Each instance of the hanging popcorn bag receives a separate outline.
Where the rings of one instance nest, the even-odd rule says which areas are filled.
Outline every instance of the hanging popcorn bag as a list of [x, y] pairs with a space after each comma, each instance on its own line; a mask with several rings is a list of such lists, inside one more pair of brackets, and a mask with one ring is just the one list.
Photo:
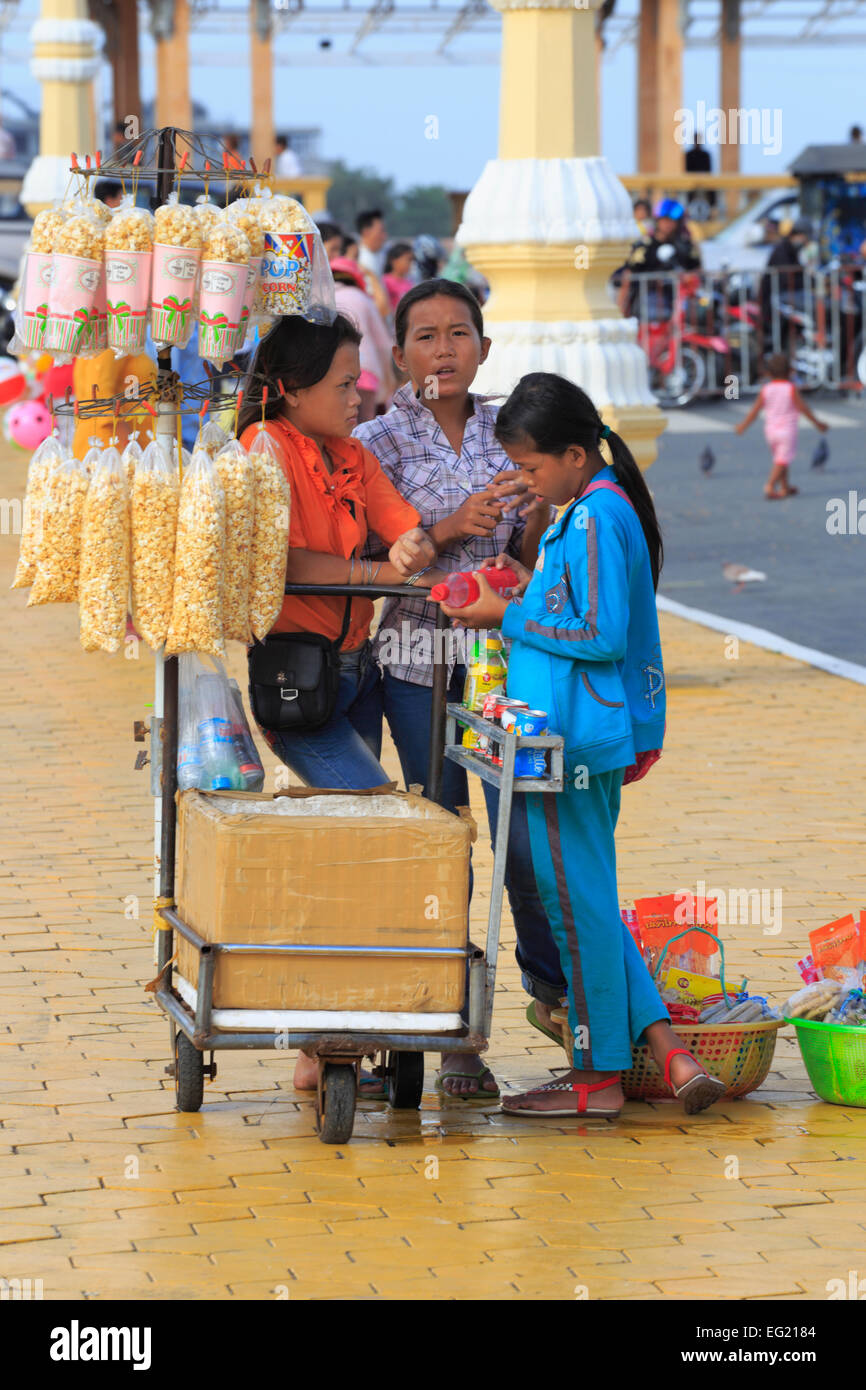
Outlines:
[[98, 220], [84, 215], [73, 215], [66, 220], [56, 234], [49, 289], [47, 319], [43, 343], [44, 349], [56, 355], [70, 356], [93, 355], [98, 314], [97, 293], [103, 280], [104, 232]]
[[196, 285], [202, 253], [202, 236], [200, 220], [192, 208], [179, 205], [174, 194], [166, 205], [158, 209], [155, 215], [155, 239], [153, 253], [151, 294], [150, 298], [152, 335], [158, 349], [172, 346], [187, 347], [195, 321]]
[[106, 232], [105, 245], [105, 272], [107, 303], [107, 345], [120, 354], [128, 355], [144, 351], [147, 337], [147, 314], [150, 298], [154, 235], [154, 218], [143, 209], [120, 206]]
[[246, 293], [250, 259], [250, 243], [244, 231], [227, 218], [212, 219], [206, 238], [201, 269], [198, 348], [201, 356], [220, 364], [233, 355], [242, 341], [241, 316]]

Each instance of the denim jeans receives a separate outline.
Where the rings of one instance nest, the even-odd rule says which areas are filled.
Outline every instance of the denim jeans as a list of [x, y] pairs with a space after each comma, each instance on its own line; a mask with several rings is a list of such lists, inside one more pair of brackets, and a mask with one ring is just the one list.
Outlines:
[[[530, 849], [524, 794], [514, 795], [505, 876], [505, 880], [517, 935], [517, 957], [525, 990], [539, 1001], [555, 1008], [567, 991], [557, 946], [537, 890]], [[432, 692], [428, 686], [416, 685], [393, 676], [385, 669], [383, 689], [385, 714], [398, 752], [406, 785], [426, 783], [429, 763]], [[444, 761], [440, 804], [452, 812], [469, 802], [467, 771], [449, 760]], [[498, 789], [482, 781], [491, 838], [495, 839], [498, 810]], [[459, 666], [454, 671], [448, 693], [449, 703], [461, 701], [466, 668]]]
[[380, 670], [373, 658], [371, 644], [367, 642], [355, 651], [341, 654], [339, 690], [333, 717], [321, 728], [313, 732], [284, 734], [264, 733], [266, 740], [276, 755], [309, 786], [355, 790], [379, 786], [390, 780], [380, 763], [382, 727], [382, 687]]

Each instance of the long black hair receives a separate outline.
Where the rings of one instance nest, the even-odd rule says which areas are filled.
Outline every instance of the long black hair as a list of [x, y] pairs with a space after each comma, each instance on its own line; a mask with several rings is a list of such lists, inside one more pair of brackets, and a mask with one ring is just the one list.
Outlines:
[[[583, 447], [589, 455], [598, 454], [600, 463], [604, 461], [599, 451], [604, 423], [589, 396], [571, 381], [551, 373], [537, 372], [523, 376], [499, 411], [495, 427], [496, 438], [503, 445], [529, 446], [539, 453], [562, 455], [571, 444]], [[649, 551], [654, 587], [657, 588], [663, 561], [663, 545], [660, 527], [650, 493], [631, 451], [619, 435], [611, 430], [607, 437], [617, 481], [632, 502], [642, 527]]]
[[[312, 324], [298, 315], [283, 316], [260, 342], [250, 365], [251, 385], [250, 395], [260, 399], [262, 385], [268, 385], [268, 399], [264, 411], [265, 418], [270, 419], [284, 412], [284, 404], [280, 390], [280, 382], [288, 390], [313, 386], [328, 373], [338, 348], [347, 342], [359, 346], [362, 337], [354, 324], [344, 315], [338, 314], [331, 325]], [[262, 406], [253, 400], [245, 401], [239, 415], [237, 430], [239, 438], [246, 428], [262, 418]]]
[[395, 312], [394, 329], [397, 345], [403, 350], [408, 329], [409, 313], [415, 304], [437, 296], [444, 296], [459, 300], [467, 306], [471, 320], [481, 339], [484, 335], [484, 328], [482, 312], [476, 296], [464, 284], [439, 277], [420, 281], [403, 295], [399, 301]]

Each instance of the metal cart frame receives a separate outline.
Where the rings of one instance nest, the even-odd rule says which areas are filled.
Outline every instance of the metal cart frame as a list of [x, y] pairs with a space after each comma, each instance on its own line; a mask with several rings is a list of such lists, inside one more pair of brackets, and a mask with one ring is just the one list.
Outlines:
[[[432, 698], [430, 763], [425, 794], [433, 801], [440, 795], [444, 756], [501, 788], [485, 948], [429, 948], [208, 942], [179, 916], [175, 903], [175, 843], [177, 818], [178, 658], [165, 658], [162, 675], [163, 713], [151, 721], [154, 785], [161, 788], [159, 891], [155, 909], [158, 973], [154, 991], [157, 1003], [169, 1018], [172, 1063], [165, 1070], [174, 1076], [178, 1110], [197, 1111], [202, 1104], [204, 1076], [216, 1076], [215, 1051], [242, 1049], [271, 1050], [303, 1048], [315, 1055], [319, 1064], [316, 1111], [317, 1128], [322, 1142], [343, 1143], [351, 1138], [361, 1058], [381, 1053], [391, 1106], [417, 1109], [421, 1099], [425, 1051], [480, 1052], [486, 1047], [491, 1029], [509, 829], [514, 792], [558, 792], [563, 787], [563, 745], [560, 736], [520, 736], [445, 700], [448, 671], [446, 661], [435, 662]], [[361, 1032], [353, 1030], [222, 1030], [213, 1025], [213, 987], [217, 958], [222, 953], [426, 958], [459, 957], [468, 960], [467, 1023], [459, 1030], [443, 1032]], [[175, 931], [199, 952], [196, 1009], [189, 1008], [172, 985]], [[402, 586], [285, 585], [288, 595], [326, 597], [419, 597], [418, 588]], [[523, 747], [550, 751], [550, 776], [544, 779], [514, 778], [515, 754]], [[502, 768], [458, 742], [459, 726], [473, 728], [502, 745]], [[448, 628], [449, 621], [437, 606], [436, 628]]]

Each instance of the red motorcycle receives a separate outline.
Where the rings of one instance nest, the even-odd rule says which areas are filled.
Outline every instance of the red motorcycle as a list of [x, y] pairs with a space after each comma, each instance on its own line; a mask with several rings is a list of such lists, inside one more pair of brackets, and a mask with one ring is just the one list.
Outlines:
[[650, 385], [661, 407], [668, 409], [687, 405], [705, 389], [708, 354], [729, 356], [730, 348], [726, 339], [714, 331], [714, 313], [711, 295], [703, 293], [699, 275], [687, 273], [666, 280], [664, 284], [673, 294], [672, 308], [665, 316], [643, 315], [639, 318], [638, 342], [647, 355], [650, 375]]

